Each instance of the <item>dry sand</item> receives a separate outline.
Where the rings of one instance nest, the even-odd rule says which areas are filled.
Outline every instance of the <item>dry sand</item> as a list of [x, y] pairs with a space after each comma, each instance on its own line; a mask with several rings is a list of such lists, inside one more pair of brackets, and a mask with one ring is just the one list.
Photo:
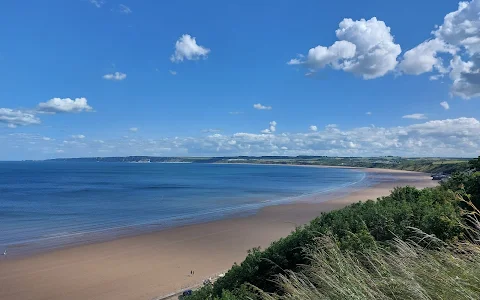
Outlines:
[[[249, 217], [237, 218], [181, 227], [104, 242], [74, 247], [12, 260], [0, 259], [0, 300], [45, 299], [93, 300], [152, 299], [197, 284], [216, 273], [226, 270], [235, 262], [240, 262], [245, 258], [247, 250], [257, 246], [266, 247], [273, 241], [290, 233], [296, 225], [304, 224], [317, 216], [322, 212], [340, 208], [360, 200], [373, 199], [386, 195], [396, 186], [412, 185], [421, 188], [436, 185], [429, 176], [423, 173], [368, 169], [369, 176], [391, 175], [392, 181], [381, 183], [373, 187], [354, 192], [347, 196], [320, 203], [300, 203], [268, 207]], [[195, 271], [194, 276], [190, 275], [191, 270]]]

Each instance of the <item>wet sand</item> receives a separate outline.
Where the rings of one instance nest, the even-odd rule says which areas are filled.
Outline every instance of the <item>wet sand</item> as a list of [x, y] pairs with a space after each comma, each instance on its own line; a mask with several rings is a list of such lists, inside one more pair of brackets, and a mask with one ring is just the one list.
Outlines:
[[[178, 290], [201, 283], [204, 279], [230, 268], [235, 261], [239, 263], [245, 258], [248, 249], [259, 246], [266, 247], [273, 241], [287, 235], [297, 226], [308, 222], [323, 212], [341, 208], [352, 203], [387, 195], [396, 186], [415, 186], [420, 188], [432, 186], [436, 184], [428, 175], [422, 173], [376, 169], [365, 169], [369, 176], [390, 176], [390, 180], [345, 196], [319, 203], [313, 203], [314, 197], [305, 202], [267, 207], [254, 215], [174, 228], [115, 240], [73, 247], [16, 259], [0, 258], [0, 300], [45, 299], [93, 300], [154, 299]], [[189, 274], [191, 270], [195, 271], [194, 275]]]

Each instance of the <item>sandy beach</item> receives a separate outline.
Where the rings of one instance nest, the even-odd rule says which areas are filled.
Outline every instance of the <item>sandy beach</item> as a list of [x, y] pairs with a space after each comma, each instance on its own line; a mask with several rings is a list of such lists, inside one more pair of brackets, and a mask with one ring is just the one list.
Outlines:
[[[371, 199], [386, 195], [396, 186], [430, 187], [436, 184], [428, 175], [422, 173], [376, 169], [365, 169], [369, 176], [390, 175], [390, 180], [362, 190], [356, 191], [346, 196], [319, 203], [302, 202], [293, 204], [273, 206], [261, 210], [255, 215], [186, 226], [109, 241], [73, 247], [16, 259], [0, 259], [0, 300], [46, 299], [93, 300], [148, 299], [155, 299], [167, 294], [199, 283], [216, 273], [229, 269], [234, 262], [241, 262], [246, 255], [247, 250], [257, 246], [266, 247], [273, 241], [290, 233], [295, 227], [311, 220], [322, 212], [340, 208], [357, 201]], [[195, 271], [194, 275], [189, 274], [191, 270]]]

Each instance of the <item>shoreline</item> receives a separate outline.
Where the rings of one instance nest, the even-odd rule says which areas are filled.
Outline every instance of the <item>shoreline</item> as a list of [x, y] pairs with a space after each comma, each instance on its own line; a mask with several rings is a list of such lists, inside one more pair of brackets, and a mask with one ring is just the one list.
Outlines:
[[[323, 212], [341, 208], [352, 203], [387, 195], [393, 187], [409, 185], [421, 188], [436, 185], [427, 174], [422, 173], [396, 170], [355, 168], [362, 170], [370, 176], [391, 176], [390, 180], [376, 184], [324, 202], [306, 201], [268, 206], [249, 216], [240, 216], [198, 224], [188, 225], [101, 242], [82, 245], [11, 260], [0, 260], [0, 299], [14, 299], [151, 299], [195, 285], [216, 273], [228, 270], [234, 262], [240, 263], [244, 258], [248, 249], [259, 246], [265, 248], [273, 241], [289, 234], [296, 226], [304, 224], [318, 216]], [[192, 269], [195, 273], [194, 277], [189, 274]]]
[[[360, 168], [351, 168], [353, 172], [358, 171], [364, 175], [360, 180], [349, 182], [343, 185], [339, 185], [329, 189], [316, 190], [306, 193], [300, 195], [269, 198], [259, 202], [220, 211], [212, 210], [208, 210], [195, 215], [179, 215], [174, 218], [156, 220], [133, 224], [104, 228], [88, 231], [75, 232], [35, 238], [30, 240], [24, 240], [10, 244], [3, 244], [10, 254], [6, 257], [0, 257], [0, 262], [2, 260], [20, 259], [34, 255], [85, 245], [110, 241], [123, 238], [191, 225], [195, 225], [222, 220], [230, 219], [255, 215], [265, 208], [271, 206], [291, 204], [314, 200], [318, 202], [318, 199], [329, 200], [340, 197], [355, 190], [365, 188], [376, 183], [369, 180], [367, 174], [371, 171], [365, 171]], [[334, 166], [299, 165], [269, 164], [247, 164], [246, 165], [254, 165], [283, 167], [284, 166], [295, 167], [338, 168]], [[348, 169], [339, 167], [338, 169]], [[223, 165], [221, 162], [217, 165]]]

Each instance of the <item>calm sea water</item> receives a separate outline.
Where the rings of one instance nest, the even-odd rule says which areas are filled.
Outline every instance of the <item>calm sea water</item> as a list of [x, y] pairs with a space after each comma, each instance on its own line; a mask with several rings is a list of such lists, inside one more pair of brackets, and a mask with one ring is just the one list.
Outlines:
[[253, 212], [264, 206], [293, 201], [299, 197], [314, 193], [329, 193], [342, 187], [366, 185], [365, 174], [356, 170], [281, 166], [247, 165], [179, 164], [90, 163], [62, 162], [0, 162], [0, 247], [7, 247], [12, 251], [21, 252], [34, 247], [60, 247], [107, 233], [111, 236], [139, 228], [163, 228], [227, 217], [233, 214]]

